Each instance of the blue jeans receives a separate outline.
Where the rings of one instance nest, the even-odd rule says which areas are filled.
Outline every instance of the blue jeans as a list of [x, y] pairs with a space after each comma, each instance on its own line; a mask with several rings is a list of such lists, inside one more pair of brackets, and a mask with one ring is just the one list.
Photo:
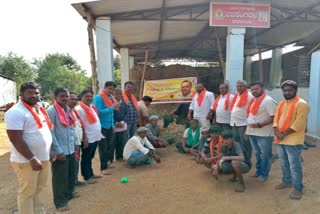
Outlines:
[[134, 136], [137, 129], [137, 122], [133, 123], [127, 123], [128, 138], [129, 139], [133, 136]]
[[273, 137], [267, 137], [250, 135], [249, 138], [252, 147], [254, 152], [256, 155], [256, 176], [257, 176], [265, 180], [267, 179], [271, 168], [272, 162], [272, 149]]
[[278, 151], [279, 159], [281, 160], [282, 178], [282, 182], [289, 185], [292, 184], [295, 190], [300, 191], [304, 190], [303, 189], [302, 176], [302, 168], [301, 157], [302, 145], [278, 145]]
[[154, 160], [150, 157], [146, 155], [144, 155], [141, 151], [137, 150], [138, 151], [133, 151], [130, 156], [128, 160], [128, 163], [132, 165], [139, 165], [150, 164], [154, 163]]

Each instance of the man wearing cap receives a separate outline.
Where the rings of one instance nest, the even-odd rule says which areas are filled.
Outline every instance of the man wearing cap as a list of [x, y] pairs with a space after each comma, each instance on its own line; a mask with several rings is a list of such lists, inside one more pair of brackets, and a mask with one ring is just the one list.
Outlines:
[[135, 135], [129, 139], [125, 146], [123, 154], [124, 159], [127, 160], [128, 165], [141, 165], [154, 163], [155, 160], [158, 163], [160, 163], [160, 157], [156, 154], [155, 149], [146, 137], [148, 129], [144, 127], [139, 127], [137, 130]]
[[170, 144], [164, 139], [160, 138], [160, 127], [158, 124], [158, 116], [154, 115], [151, 115], [149, 118], [149, 123], [144, 127], [148, 129], [147, 133], [147, 137], [148, 139], [155, 148], [162, 148], [167, 146]]
[[282, 83], [281, 86], [285, 100], [279, 103], [275, 115], [273, 124], [275, 136], [275, 143], [278, 144], [278, 152], [281, 163], [282, 175], [282, 182], [274, 188], [278, 190], [293, 187], [293, 192], [289, 196], [290, 199], [298, 200], [301, 199], [303, 193], [302, 172], [301, 155], [302, 145], [304, 142], [305, 132], [309, 110], [309, 105], [297, 95], [298, 86], [297, 83], [291, 80], [287, 80]]
[[238, 182], [235, 188], [235, 192], [245, 192], [245, 186], [243, 176], [246, 173], [250, 170], [251, 166], [250, 160], [246, 159], [240, 143], [233, 140], [233, 135], [230, 129], [222, 132], [221, 137], [222, 135], [223, 143], [221, 147], [219, 158], [216, 165], [212, 168], [213, 170], [213, 176], [217, 178], [220, 173], [228, 174], [233, 173], [233, 177], [229, 180], [232, 182]]

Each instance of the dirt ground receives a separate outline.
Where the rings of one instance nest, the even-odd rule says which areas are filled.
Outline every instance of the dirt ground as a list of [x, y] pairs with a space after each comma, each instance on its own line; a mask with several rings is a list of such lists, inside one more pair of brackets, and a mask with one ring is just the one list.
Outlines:
[[[123, 162], [115, 162], [112, 176], [106, 176], [98, 180], [98, 183], [78, 188], [81, 197], [72, 200], [69, 204], [71, 210], [65, 214], [87, 213], [92, 214], [133, 214], [137, 213], [156, 214], [162, 214], [181, 213], [185, 214], [204, 213], [214, 213], [237, 214], [247, 213], [278, 214], [295, 213], [299, 214], [318, 213], [320, 208], [320, 162], [319, 158], [320, 146], [303, 151], [304, 164], [303, 164], [305, 189], [303, 198], [299, 201], [288, 200], [289, 189], [275, 191], [273, 187], [280, 182], [281, 174], [279, 160], [274, 161], [269, 181], [262, 183], [249, 176], [255, 172], [253, 168], [245, 177], [247, 189], [245, 193], [234, 193], [233, 184], [228, 181], [229, 176], [225, 175], [216, 180], [212, 177], [206, 168], [195, 163], [190, 156], [182, 155], [177, 153], [175, 147], [172, 145], [167, 148], [159, 150], [163, 163], [135, 168], [127, 168]], [[0, 214], [6, 214], [16, 207], [16, 178], [9, 163], [8, 140], [4, 131], [4, 125], [1, 121], [0, 126], [0, 179]], [[49, 213], [54, 213], [51, 191], [48, 198]], [[128, 177], [130, 181], [126, 184], [120, 183], [120, 178], [124, 176]], [[94, 162], [94, 169], [98, 174], [98, 160], [96, 155]]]

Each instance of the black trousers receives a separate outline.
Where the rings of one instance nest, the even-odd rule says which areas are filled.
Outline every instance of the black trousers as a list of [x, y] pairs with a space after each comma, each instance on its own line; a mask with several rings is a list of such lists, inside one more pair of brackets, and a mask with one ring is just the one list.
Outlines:
[[64, 160], [57, 160], [53, 162], [51, 166], [52, 172], [52, 180], [53, 196], [54, 204], [56, 208], [60, 208], [66, 206], [71, 198], [74, 190], [75, 182], [74, 180], [75, 176], [75, 161], [74, 154], [69, 154], [71, 155], [66, 155], [66, 159]]
[[101, 139], [102, 140], [98, 143], [100, 162], [100, 167], [101, 171], [104, 170], [106, 170], [108, 167], [108, 162], [110, 162], [113, 160], [114, 154], [114, 144], [112, 140], [113, 133], [113, 129], [112, 128], [108, 129], [102, 128], [102, 133], [105, 138]]
[[94, 157], [97, 145], [100, 142], [95, 142], [93, 143], [89, 143], [88, 147], [87, 148], [83, 148], [83, 146], [81, 146], [82, 150], [81, 163], [81, 173], [84, 179], [84, 180], [88, 180], [94, 175], [92, 167], [92, 160]]
[[126, 129], [125, 131], [119, 132], [115, 132], [113, 135], [113, 140], [112, 140], [115, 146], [116, 161], [117, 160], [122, 160], [123, 158], [123, 150], [126, 143], [128, 139], [128, 133]]

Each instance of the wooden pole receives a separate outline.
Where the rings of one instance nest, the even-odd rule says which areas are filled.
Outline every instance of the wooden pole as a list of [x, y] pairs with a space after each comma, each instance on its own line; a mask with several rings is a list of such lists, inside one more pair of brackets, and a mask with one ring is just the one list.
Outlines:
[[263, 82], [263, 66], [262, 53], [261, 49], [259, 49], [259, 80]]
[[142, 74], [140, 86], [140, 100], [142, 99], [143, 93], [143, 88], [145, 76], [147, 66], [148, 58], [148, 49], [145, 49], [145, 60]]
[[219, 60], [221, 68], [222, 66], [224, 78], [225, 80], [226, 77], [225, 62], [223, 56], [222, 48], [221, 45], [219, 36], [216, 30], [217, 29], [214, 29], [214, 33], [216, 44], [217, 45]]
[[94, 94], [97, 94], [98, 92], [98, 85], [96, 66], [97, 68], [96, 62], [95, 49], [94, 44], [93, 31], [95, 24], [95, 22], [92, 16], [88, 10], [86, 10], [87, 19], [88, 23], [87, 29], [88, 35], [88, 41], [90, 52], [90, 56], [91, 60], [90, 61], [91, 65], [92, 77], [92, 88], [94, 92]]

